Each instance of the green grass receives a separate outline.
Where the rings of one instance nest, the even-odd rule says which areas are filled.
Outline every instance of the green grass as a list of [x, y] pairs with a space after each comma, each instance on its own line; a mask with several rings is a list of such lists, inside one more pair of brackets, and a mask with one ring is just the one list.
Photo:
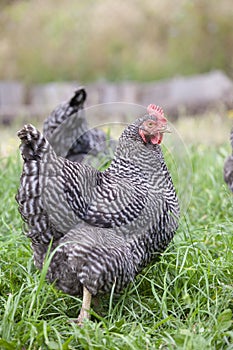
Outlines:
[[0, 175], [1, 179], [0, 196], [0, 262], [0, 349], [113, 349], [198, 349], [233, 349], [233, 325], [232, 321], [233, 297], [232, 271], [233, 261], [233, 233], [232, 216], [233, 198], [222, 180], [222, 169], [224, 160], [228, 152], [228, 146], [219, 147], [199, 145], [188, 149], [188, 162], [182, 164], [182, 157], [179, 158], [179, 173], [173, 170], [181, 201], [184, 194], [188, 192], [191, 196], [188, 208], [184, 207], [179, 229], [174, 240], [158, 263], [149, 267], [119, 296], [102, 296], [98, 305], [93, 307], [92, 320], [85, 323], [84, 327], [80, 328], [69, 320], [76, 317], [81, 305], [81, 299], [63, 294], [45, 281], [45, 271], [39, 273], [33, 265], [30, 243], [22, 233], [22, 224], [14, 197], [18, 186], [21, 167], [19, 157], [13, 156], [0, 159]]

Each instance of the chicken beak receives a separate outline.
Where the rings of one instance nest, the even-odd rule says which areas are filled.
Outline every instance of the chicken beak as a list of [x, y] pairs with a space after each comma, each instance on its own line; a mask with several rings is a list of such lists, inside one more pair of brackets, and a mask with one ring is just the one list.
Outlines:
[[158, 131], [161, 133], [172, 133], [172, 130], [168, 125], [167, 123], [166, 125], [162, 126], [160, 130]]

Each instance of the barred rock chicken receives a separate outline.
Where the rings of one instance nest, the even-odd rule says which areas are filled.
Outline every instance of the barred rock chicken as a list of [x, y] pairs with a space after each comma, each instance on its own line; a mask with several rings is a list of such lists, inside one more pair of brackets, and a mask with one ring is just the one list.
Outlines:
[[[47, 118], [44, 122], [43, 129], [43, 133], [56, 153], [56, 154], [73, 161], [80, 162], [85, 159], [91, 161], [93, 157], [97, 156], [99, 153], [104, 155], [110, 159], [111, 157], [107, 144], [107, 136], [102, 130], [94, 128], [93, 129], [89, 129], [84, 113], [83, 106], [87, 95], [84, 88], [80, 87], [74, 94], [71, 99], [58, 105], [54, 110]], [[109, 144], [110, 148], [114, 148], [115, 144], [112, 140]]]
[[20, 147], [24, 162], [20, 187], [16, 197], [21, 215], [28, 226], [27, 236], [31, 239], [35, 265], [41, 270], [50, 244], [52, 257], [47, 276], [49, 281], [55, 281], [58, 288], [71, 295], [83, 295], [83, 303], [77, 323], [82, 324], [84, 318], [88, 318], [91, 296], [103, 292], [108, 293], [113, 287], [115, 292], [119, 292], [150, 262], [155, 260], [166, 249], [178, 226], [179, 206], [172, 180], [165, 163], [160, 145], [164, 133], [169, 131], [162, 109], [153, 105], [149, 105], [146, 114], [127, 127], [120, 137], [113, 161], [108, 169], [101, 172], [87, 165], [72, 162], [56, 155], [50, 144], [34, 126], [27, 125], [17, 133], [22, 142]]
[[226, 183], [232, 192], [233, 192], [233, 128], [231, 131], [230, 137], [230, 141], [232, 149], [232, 155], [229, 156], [226, 160], [224, 165], [223, 176], [224, 174], [224, 179]]

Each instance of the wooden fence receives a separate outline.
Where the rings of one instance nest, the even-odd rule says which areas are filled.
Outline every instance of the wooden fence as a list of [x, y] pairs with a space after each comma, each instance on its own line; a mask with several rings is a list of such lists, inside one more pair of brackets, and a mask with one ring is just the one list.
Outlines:
[[[177, 77], [161, 81], [143, 83], [128, 81], [116, 83], [105, 82], [105, 81], [85, 85], [88, 94], [86, 106], [115, 102], [126, 102], [145, 106], [152, 102], [162, 106], [167, 114], [176, 117], [181, 113], [192, 114], [200, 113], [210, 108], [218, 108], [223, 106], [229, 109], [233, 108], [233, 81], [221, 71], [211, 71], [213, 72], [187, 77]], [[40, 85], [31, 86], [27, 86], [20, 82], [8, 81], [0, 81], [0, 122], [10, 124], [12, 120], [20, 116], [30, 120], [35, 117], [43, 119], [61, 102], [71, 97], [74, 91], [80, 84], [77, 82], [57, 82]]]

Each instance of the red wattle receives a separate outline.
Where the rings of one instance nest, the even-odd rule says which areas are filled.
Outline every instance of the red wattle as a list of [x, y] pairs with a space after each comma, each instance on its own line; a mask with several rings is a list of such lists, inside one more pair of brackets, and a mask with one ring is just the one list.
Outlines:
[[147, 143], [147, 141], [143, 131], [139, 129], [139, 134], [145, 143]]
[[154, 136], [150, 138], [152, 139], [150, 139], [152, 144], [160, 144], [162, 141], [163, 135], [160, 133], [158, 133]]

